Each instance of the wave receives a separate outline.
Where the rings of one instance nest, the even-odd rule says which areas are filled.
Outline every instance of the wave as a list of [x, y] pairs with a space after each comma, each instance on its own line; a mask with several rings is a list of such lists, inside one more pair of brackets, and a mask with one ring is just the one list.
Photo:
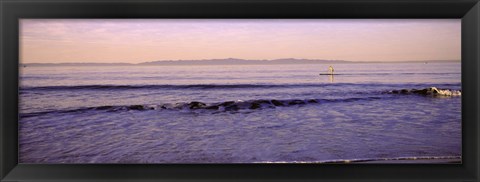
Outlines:
[[380, 163], [384, 162], [393, 163], [404, 163], [408, 161], [411, 163], [415, 163], [413, 162], [421, 160], [426, 161], [430, 161], [433, 163], [461, 163], [462, 157], [460, 156], [419, 156], [417, 157], [403, 157], [381, 158], [363, 158], [359, 159], [339, 160], [335, 160], [313, 161], [266, 161], [254, 162], [257, 163], [317, 163], [328, 164], [333, 163], [331, 164], [352, 163]]
[[[399, 84], [385, 84], [367, 83], [363, 84], [351, 83], [338, 83], [334, 84], [326, 83], [322, 83], [320, 84], [201, 84], [179, 85], [170, 85], [166, 84], [162, 85], [84, 85], [62, 86], [52, 86], [30, 87], [20, 87], [20, 90], [50, 91], [75, 90], [120, 90], [143, 89], [236, 89], [259, 88], [293, 88], [316, 87], [331, 87], [354, 86], [376, 87], [381, 86], [399, 86]], [[459, 84], [446, 83], [441, 85], [446, 87], [451, 86], [458, 86]], [[426, 84], [405, 84], [413, 87], [420, 86]]]
[[420, 89], [411, 89], [393, 90], [388, 92], [388, 93], [395, 94], [418, 94], [423, 95], [442, 96], [461, 96], [461, 90], [444, 89], [440, 89], [435, 87], [428, 87], [430, 88]]
[[377, 100], [382, 98], [380, 97], [364, 97], [362, 98], [329, 99], [294, 99], [278, 100], [274, 99], [272, 100], [262, 99], [246, 101], [240, 100], [211, 103], [207, 103], [195, 101], [189, 102], [170, 103], [155, 105], [138, 105], [106, 106], [88, 107], [66, 110], [58, 110], [38, 112], [28, 113], [21, 113], [20, 117], [24, 118], [53, 113], [78, 113], [90, 111], [103, 111], [107, 112], [126, 111], [134, 110], [138, 111], [155, 110], [200, 110], [223, 111], [253, 110], [267, 108], [283, 107], [296, 106], [310, 104], [319, 104], [341, 102], [347, 102]]
[[[87, 107], [68, 110], [60, 110], [26, 113], [21, 113], [19, 117], [29, 117], [53, 113], [70, 113], [75, 112], [98, 111], [103, 111], [110, 112], [136, 110], [138, 111], [153, 110], [203, 110], [226, 111], [235, 111], [248, 109], [251, 110], [267, 108], [284, 107], [311, 104], [319, 104], [343, 102], [368, 101], [391, 98], [392, 97], [385, 97], [371, 96], [369, 97], [358, 97], [335, 99], [287, 99], [283, 100], [271, 99], [261, 99], [244, 101], [242, 100], [211, 103], [207, 103], [196, 101], [189, 102], [169, 103], [157, 105], [139, 105], [107, 106]], [[387, 91], [381, 93], [402, 95], [415, 94], [429, 96], [440, 96], [444, 97], [461, 96], [461, 90], [439, 89], [435, 87], [429, 87], [431, 88], [419, 89], [407, 89]]]

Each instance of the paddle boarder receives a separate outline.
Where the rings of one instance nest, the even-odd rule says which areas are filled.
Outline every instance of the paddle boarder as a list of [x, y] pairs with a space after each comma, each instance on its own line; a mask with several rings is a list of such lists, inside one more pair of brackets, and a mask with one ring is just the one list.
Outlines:
[[334, 70], [332, 66], [329, 66], [328, 71], [329, 74], [333, 75], [334, 74]]

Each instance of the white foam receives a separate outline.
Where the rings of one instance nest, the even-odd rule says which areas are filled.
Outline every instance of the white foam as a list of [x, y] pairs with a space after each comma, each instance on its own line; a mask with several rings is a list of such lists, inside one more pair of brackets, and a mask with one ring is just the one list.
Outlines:
[[452, 90], [444, 89], [444, 90], [436, 88], [437, 87], [431, 87], [430, 90], [433, 94], [447, 96], [461, 96], [461, 91], [456, 90]]

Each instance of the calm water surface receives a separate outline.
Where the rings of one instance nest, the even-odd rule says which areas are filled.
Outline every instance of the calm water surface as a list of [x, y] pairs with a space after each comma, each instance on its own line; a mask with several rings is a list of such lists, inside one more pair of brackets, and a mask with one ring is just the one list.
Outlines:
[[444, 89], [461, 90], [461, 63], [389, 63], [385, 64], [343, 64], [333, 65], [338, 76], [318, 75], [325, 72], [329, 65], [258, 65], [202, 66], [162, 66], [34, 67], [20, 68], [20, 90], [19, 153], [20, 163], [241, 163], [264, 162], [324, 162], [342, 160], [370, 159], [377, 160], [417, 157], [430, 158], [461, 158], [461, 96], [439, 97], [411, 94], [389, 94], [390, 90], [436, 88]]

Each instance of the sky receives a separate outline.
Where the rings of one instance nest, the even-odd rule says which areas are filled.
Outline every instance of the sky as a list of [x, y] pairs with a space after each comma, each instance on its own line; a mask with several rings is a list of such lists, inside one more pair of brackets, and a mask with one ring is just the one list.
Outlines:
[[275, 59], [290, 58], [358, 61], [413, 61], [436, 60], [461, 60], [461, 19], [309, 19], [300, 20], [294, 19], [180, 19], [20, 19], [20, 63], [34, 63], [136, 63], [163, 60], [186, 60], [231, 58], [248, 59]]

